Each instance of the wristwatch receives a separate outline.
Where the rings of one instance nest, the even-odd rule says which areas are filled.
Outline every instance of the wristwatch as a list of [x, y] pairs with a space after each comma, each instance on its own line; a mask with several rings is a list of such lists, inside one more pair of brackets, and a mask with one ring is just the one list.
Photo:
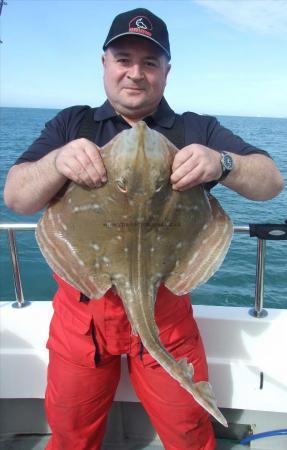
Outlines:
[[228, 153], [224, 151], [220, 153], [221, 155], [221, 161], [220, 159], [222, 169], [222, 173], [220, 177], [217, 181], [221, 181], [225, 179], [227, 177], [234, 167], [234, 162], [232, 156]]

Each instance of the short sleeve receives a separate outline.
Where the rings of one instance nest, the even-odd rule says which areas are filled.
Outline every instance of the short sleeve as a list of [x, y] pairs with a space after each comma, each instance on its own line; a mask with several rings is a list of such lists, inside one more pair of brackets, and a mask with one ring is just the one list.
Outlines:
[[69, 108], [68, 108], [61, 111], [52, 119], [45, 124], [45, 126], [40, 135], [29, 147], [16, 161], [15, 164], [19, 164], [25, 162], [33, 162], [37, 161], [52, 151], [61, 147], [72, 140], [76, 139], [79, 129], [81, 121], [88, 106], [74, 106]]
[[242, 155], [255, 154], [262, 154], [270, 157], [269, 153], [262, 149], [256, 147], [246, 142], [240, 137], [236, 135], [230, 130], [221, 125], [217, 119], [212, 117], [209, 121], [208, 125], [206, 129], [206, 134], [207, 138], [206, 145], [211, 148], [218, 151], [226, 151]]
[[[185, 125], [185, 137], [186, 145], [194, 143], [200, 144], [210, 148], [219, 152], [224, 151], [241, 155], [256, 154], [261, 154], [270, 157], [269, 153], [246, 142], [240, 137], [236, 135], [230, 130], [221, 125], [219, 121], [214, 117], [206, 115], [200, 115], [191, 112], [187, 112], [183, 114]], [[216, 180], [205, 184], [205, 188], [209, 190], [215, 186], [218, 182]]]

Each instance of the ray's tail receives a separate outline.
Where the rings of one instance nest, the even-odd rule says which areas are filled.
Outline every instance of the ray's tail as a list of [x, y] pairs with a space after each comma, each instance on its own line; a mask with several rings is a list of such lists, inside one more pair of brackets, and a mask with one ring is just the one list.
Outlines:
[[[174, 357], [166, 350], [160, 341], [156, 324], [154, 319], [153, 308], [153, 301], [147, 301], [147, 296], [144, 301], [136, 301], [137, 308], [134, 307], [134, 301], [132, 308], [127, 307], [127, 304], [124, 300], [125, 308], [129, 311], [128, 316], [133, 328], [138, 333], [145, 348], [148, 352], [166, 371], [171, 377], [178, 381], [181, 386], [190, 393], [197, 402], [217, 420], [224, 426], [228, 426], [225, 418], [217, 407], [215, 397], [210, 383], [203, 381], [193, 382], [194, 368], [191, 362], [190, 364], [186, 358], [176, 361]], [[151, 312], [152, 305], [152, 314]]]

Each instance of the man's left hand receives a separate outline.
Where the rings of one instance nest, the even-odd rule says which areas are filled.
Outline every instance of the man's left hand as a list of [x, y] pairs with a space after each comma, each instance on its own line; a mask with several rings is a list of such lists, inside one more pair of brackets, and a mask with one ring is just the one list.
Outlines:
[[182, 191], [197, 185], [219, 179], [222, 173], [222, 169], [220, 161], [221, 157], [219, 152], [199, 144], [191, 144], [178, 151], [178, 152], [175, 156], [172, 168], [171, 182], [173, 189]]

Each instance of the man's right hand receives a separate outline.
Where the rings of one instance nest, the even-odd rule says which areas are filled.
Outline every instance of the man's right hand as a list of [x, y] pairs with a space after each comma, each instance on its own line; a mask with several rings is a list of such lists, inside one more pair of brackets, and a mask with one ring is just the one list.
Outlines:
[[4, 191], [4, 201], [8, 207], [21, 214], [33, 214], [45, 207], [63, 186], [66, 182], [67, 178], [77, 183], [93, 188], [98, 187], [107, 181], [107, 174], [100, 153], [99, 148], [92, 142], [83, 138], [79, 138], [51, 152], [34, 162], [26, 162], [12, 166], [8, 173]]
[[96, 144], [85, 138], [79, 138], [68, 143], [59, 149], [55, 159], [55, 167], [58, 172], [76, 183], [87, 186], [91, 188], [99, 187], [107, 181], [107, 177], [106, 170], [101, 157], [99, 149]]

